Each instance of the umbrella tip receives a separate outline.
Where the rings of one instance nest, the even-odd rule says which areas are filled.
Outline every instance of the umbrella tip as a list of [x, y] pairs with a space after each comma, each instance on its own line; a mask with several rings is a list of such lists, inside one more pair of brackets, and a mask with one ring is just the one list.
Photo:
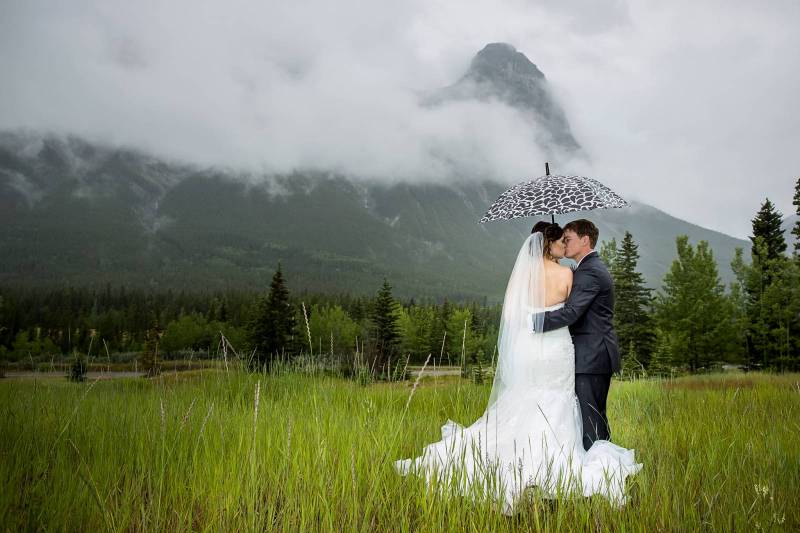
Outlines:
[[545, 163], [546, 175], [550, 176], [550, 171], [549, 162], [547, 162]]

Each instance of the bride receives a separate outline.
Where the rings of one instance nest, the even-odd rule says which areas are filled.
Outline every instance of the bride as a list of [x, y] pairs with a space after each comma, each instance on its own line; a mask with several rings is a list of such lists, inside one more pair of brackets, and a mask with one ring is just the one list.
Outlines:
[[[586, 496], [601, 494], [619, 506], [625, 503], [624, 478], [639, 471], [642, 465], [635, 462], [634, 451], [625, 449], [606, 440], [596, 440], [587, 452], [582, 445], [582, 419], [574, 388], [575, 374], [574, 347], [567, 327], [543, 333], [531, 333], [531, 317], [543, 317], [541, 312], [562, 308], [571, 290], [572, 272], [557, 263], [564, 253], [563, 230], [555, 224], [547, 224], [543, 231], [536, 231], [540, 223], [522, 245], [508, 283], [503, 304], [498, 342], [498, 362], [487, 407], [482, 416], [467, 428], [449, 420], [441, 427], [441, 440], [427, 445], [420, 457], [395, 461], [395, 468], [401, 475], [419, 474], [442, 490], [450, 488], [463, 495], [497, 497], [505, 514], [512, 514], [526, 487], [537, 487], [542, 496], [552, 498], [574, 494]], [[536, 324], [532, 331], [542, 331], [541, 324]]]

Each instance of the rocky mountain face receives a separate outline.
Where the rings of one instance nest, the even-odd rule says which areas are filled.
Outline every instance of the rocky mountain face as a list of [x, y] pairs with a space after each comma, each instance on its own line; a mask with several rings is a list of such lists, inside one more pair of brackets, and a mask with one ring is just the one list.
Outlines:
[[[476, 224], [479, 218], [504, 187], [490, 182], [452, 187], [441, 185], [364, 185], [333, 174], [276, 176], [255, 181], [250, 178], [164, 163], [137, 152], [99, 148], [76, 139], [47, 138], [11, 143], [5, 134], [0, 149], [0, 249], [0, 283], [29, 285], [58, 284], [121, 284], [167, 288], [264, 288], [280, 260], [295, 290], [373, 292], [386, 275], [403, 296], [500, 299], [515, 256], [533, 221], [525, 220]], [[657, 286], [675, 255], [674, 239], [679, 233], [710, 241], [725, 277], [731, 277], [728, 267], [734, 248], [748, 243], [684, 222], [643, 204], [634, 204], [633, 208], [585, 213], [600, 226], [601, 238], [620, 238], [628, 229], [640, 244], [640, 268], [651, 285]], [[562, 223], [574, 217], [557, 218]]]
[[[135, 150], [104, 147], [78, 138], [2, 131], [0, 143], [0, 285], [117, 285], [194, 290], [236, 288], [265, 289], [280, 260], [292, 290], [374, 293], [386, 276], [401, 297], [501, 300], [516, 253], [534, 220], [476, 223], [505, 186], [488, 181], [465, 184], [359, 183], [345, 176], [328, 173], [256, 176], [219, 171], [165, 161]], [[542, 72], [509, 45], [490, 44], [475, 57], [468, 72], [454, 85], [429, 96], [427, 106], [455, 98], [498, 98], [529, 116], [548, 137], [541, 142], [565, 150], [580, 151], [564, 113], [551, 96]], [[724, 279], [732, 278], [729, 266], [736, 246], [748, 248], [747, 242], [684, 222], [645, 204], [635, 204], [629, 209], [601, 211], [556, 217], [560, 223], [582, 215], [597, 222], [603, 239], [620, 238], [628, 229], [640, 245], [640, 268], [650, 285], [658, 287], [675, 254], [675, 236], [686, 233], [692, 242], [709, 240]]]
[[492, 43], [487, 45], [474, 57], [468, 70], [457, 83], [434, 92], [426, 98], [426, 103], [434, 105], [449, 101], [478, 99], [484, 101], [494, 99], [509, 105], [525, 116], [536, 126], [538, 144], [547, 152], [553, 153], [556, 149], [576, 154], [582, 149], [573, 135], [565, 113], [553, 94], [544, 74], [525, 55], [507, 43]]

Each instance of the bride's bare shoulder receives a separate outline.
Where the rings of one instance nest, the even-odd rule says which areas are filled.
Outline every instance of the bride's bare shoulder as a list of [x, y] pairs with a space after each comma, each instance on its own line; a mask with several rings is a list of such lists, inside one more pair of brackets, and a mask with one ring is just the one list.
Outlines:
[[557, 263], [550, 262], [545, 269], [549, 272], [549, 274], [557, 278], [561, 278], [567, 280], [571, 280], [573, 276], [573, 271], [569, 267], [563, 266]]
[[573, 280], [573, 271], [569, 267], [561, 266], [561, 274], [563, 278], [565, 284], [571, 287]]
[[559, 275], [569, 279], [572, 279], [573, 275], [573, 272], [571, 268], [559, 264], [555, 264], [556, 269], [555, 270], [558, 274]]

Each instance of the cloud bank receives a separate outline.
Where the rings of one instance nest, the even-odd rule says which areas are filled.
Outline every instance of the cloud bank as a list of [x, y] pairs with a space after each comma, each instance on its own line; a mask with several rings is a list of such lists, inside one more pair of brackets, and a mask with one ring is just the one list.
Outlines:
[[577, 139], [589, 153], [590, 161], [553, 160], [556, 172], [590, 174], [622, 193], [694, 222], [742, 237], [749, 232], [749, 220], [767, 195], [788, 215], [794, 181], [800, 173], [800, 114], [793, 110], [800, 85], [800, 3], [780, 0], [758, 5], [749, 2], [623, 1], [472, 2], [407, 0], [402, 2], [307, 1], [301, 3], [241, 1], [212, 2], [177, 0], [166, 2], [75, 1], [55, 2], [10, 0], [0, 7], [0, 129], [25, 128], [76, 134], [112, 144], [131, 145], [179, 160], [262, 173], [322, 168], [374, 180], [458, 180], [491, 177], [508, 183], [540, 174], [545, 156], [536, 145], [534, 126], [500, 103], [462, 102], [436, 108], [419, 107], [419, 94], [454, 83], [467, 69], [470, 60], [487, 42], [509, 41], [542, 69], [564, 107]]

